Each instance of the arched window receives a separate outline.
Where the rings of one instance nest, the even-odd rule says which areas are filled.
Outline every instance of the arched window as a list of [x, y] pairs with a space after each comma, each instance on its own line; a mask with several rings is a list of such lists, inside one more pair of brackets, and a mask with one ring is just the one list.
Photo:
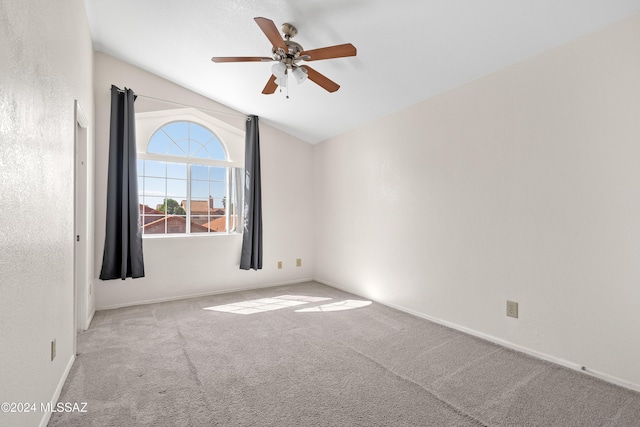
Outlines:
[[184, 157], [191, 159], [227, 160], [226, 150], [220, 141], [212, 131], [203, 126], [193, 122], [187, 121], [176, 121], [178, 122], [168, 123], [154, 133], [148, 144], [147, 153]]
[[[234, 151], [238, 158], [240, 138], [229, 138], [227, 145], [218, 134], [222, 128], [209, 117], [202, 118], [202, 114], [180, 110], [180, 115], [149, 113], [137, 114], [138, 135], [143, 141], [138, 140], [138, 180], [140, 207], [140, 224], [144, 235], [178, 235], [240, 232], [241, 194], [242, 169], [238, 168], [238, 160], [233, 158]], [[228, 145], [237, 145], [234, 150]]]

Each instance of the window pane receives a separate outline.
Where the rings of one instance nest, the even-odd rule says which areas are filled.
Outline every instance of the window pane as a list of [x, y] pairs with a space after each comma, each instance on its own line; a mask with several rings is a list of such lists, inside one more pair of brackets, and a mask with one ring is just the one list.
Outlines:
[[151, 215], [149, 216], [145, 216], [145, 218], [142, 229], [144, 234], [165, 234], [166, 232], [165, 228], [166, 224], [165, 217], [160, 215]]
[[213, 232], [225, 232], [226, 230], [226, 220], [225, 216], [212, 216], [212, 220], [210, 221], [208, 225], [209, 229]]
[[201, 180], [207, 180], [208, 178], [208, 166], [200, 165], [192, 165], [191, 168], [191, 177], [192, 179]]
[[[146, 207], [145, 210], [151, 214], [161, 214], [158, 209], [164, 202], [164, 197], [150, 196], [145, 196], [141, 199], [141, 203]], [[151, 213], [150, 209], [156, 211]]]
[[[206, 158], [211, 159], [226, 160], [226, 154], [218, 138], [208, 129], [198, 124], [190, 123], [190, 137], [192, 141], [192, 144], [190, 152], [190, 156], [197, 158]], [[198, 142], [200, 144], [194, 144], [194, 142]]]
[[214, 135], [214, 138], [207, 144], [207, 148], [209, 152], [211, 159], [226, 160], [226, 154], [224, 149], [222, 145], [218, 139]]
[[162, 154], [167, 154], [171, 145], [173, 144], [170, 138], [161, 130], [156, 131], [150, 140], [147, 149], [147, 153]]
[[222, 207], [222, 198], [226, 196], [226, 187], [225, 183], [219, 182], [210, 182], [210, 193], [214, 198], [216, 203], [215, 204], [216, 207]]
[[163, 178], [158, 178], [144, 177], [144, 195], [163, 196], [165, 195], [166, 180]]
[[191, 196], [192, 200], [195, 199], [207, 199], [209, 196], [209, 181], [204, 181], [192, 180], [191, 187]]
[[187, 181], [186, 180], [170, 179], [166, 180], [167, 189], [166, 196], [175, 199], [179, 198], [186, 199], [187, 189], [186, 185]]
[[188, 152], [188, 141], [184, 140], [180, 140], [182, 141], [177, 141], [171, 145], [168, 151], [169, 155], [186, 157], [186, 156]]
[[[144, 160], [144, 176], [162, 177], [166, 177], [166, 162], [163, 162], [151, 160]], [[140, 175], [141, 173], [139, 170], [138, 172]]]
[[209, 232], [209, 228], [207, 227], [208, 219], [208, 218], [200, 216], [196, 217], [192, 217], [191, 226], [191, 232], [194, 233], [205, 233]]
[[179, 139], [188, 137], [189, 133], [188, 132], [188, 122], [182, 121], [178, 122], [173, 122], [166, 125], [162, 127], [162, 131], [166, 133], [168, 137], [175, 141], [179, 140]]
[[210, 199], [191, 199], [191, 209], [192, 219], [197, 218], [203, 219], [207, 221], [200, 221], [201, 223], [208, 221], [210, 208]]
[[211, 167], [210, 170], [210, 179], [213, 181], [226, 181], [227, 172], [225, 167]]
[[[161, 214], [149, 214], [149, 215], [145, 213], [143, 216], [144, 216], [144, 223], [142, 224], [149, 226], [148, 228], [152, 228], [154, 225], [154, 223], [161, 222], [165, 217], [165, 215]], [[161, 227], [164, 228], [164, 225]]]
[[173, 215], [166, 218], [167, 228], [167, 233], [171, 233], [176, 234], [174, 233], [182, 234], [186, 233], [186, 216], [181, 216]]
[[167, 165], [167, 178], [174, 178], [187, 179], [187, 165], [180, 163], [172, 163], [168, 162]]
[[190, 131], [190, 138], [194, 140], [198, 141], [202, 143], [206, 143], [208, 141], [213, 137], [213, 133], [208, 129], [201, 125], [190, 121], [189, 133]]
[[171, 198], [166, 198], [166, 213], [169, 215], [186, 215], [186, 200], [182, 199], [183, 200], [178, 200]]
[[196, 158], [202, 158], [206, 159], [210, 158], [207, 149], [201, 144], [197, 142], [193, 141], [191, 143], [191, 157]]

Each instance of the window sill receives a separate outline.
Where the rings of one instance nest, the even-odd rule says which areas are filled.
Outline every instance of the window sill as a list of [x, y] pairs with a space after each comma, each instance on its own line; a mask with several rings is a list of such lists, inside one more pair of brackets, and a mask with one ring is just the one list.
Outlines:
[[200, 238], [209, 238], [223, 236], [242, 236], [242, 233], [236, 232], [225, 233], [221, 232], [214, 233], [188, 234], [142, 234], [143, 239], [148, 239], [152, 240], [161, 239]]

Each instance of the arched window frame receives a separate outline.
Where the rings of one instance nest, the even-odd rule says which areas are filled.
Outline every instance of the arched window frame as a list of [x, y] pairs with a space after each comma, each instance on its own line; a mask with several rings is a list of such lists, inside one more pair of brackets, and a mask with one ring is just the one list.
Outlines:
[[[136, 147], [139, 160], [152, 160], [192, 165], [203, 165], [224, 167], [240, 172], [235, 174], [235, 192], [240, 199], [242, 195], [242, 182], [244, 162], [244, 132], [194, 108], [184, 108], [182, 109], [166, 110], [141, 113], [136, 113]], [[226, 160], [201, 158], [185, 156], [178, 156], [167, 154], [148, 153], [148, 146], [154, 134], [163, 127], [173, 122], [192, 122], [204, 127], [216, 136], [226, 154]], [[180, 236], [234, 234], [242, 231], [239, 226], [225, 232], [196, 233], [192, 234], [188, 232], [191, 226], [188, 226], [187, 233], [171, 234], [144, 234], [145, 237], [154, 236]], [[235, 224], [241, 224], [241, 209], [236, 209]], [[227, 225], [229, 225], [229, 211], [226, 209]], [[187, 223], [191, 224], [189, 220], [191, 213], [187, 210]], [[236, 203], [241, 207], [241, 200], [236, 199]], [[191, 203], [187, 203], [187, 207], [191, 207]], [[190, 186], [190, 177], [187, 185]]]

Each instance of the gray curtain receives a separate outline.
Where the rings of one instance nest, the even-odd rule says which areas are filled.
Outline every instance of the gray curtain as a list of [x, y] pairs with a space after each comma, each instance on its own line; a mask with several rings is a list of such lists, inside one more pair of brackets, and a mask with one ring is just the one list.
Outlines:
[[243, 235], [243, 241], [240, 265], [240, 269], [248, 270], [251, 269], [257, 270], [262, 268], [262, 257], [263, 253], [262, 234], [262, 214], [260, 160], [259, 129], [257, 116], [252, 115], [247, 118], [246, 126], [245, 147], [245, 181], [243, 218], [244, 222]]
[[100, 280], [135, 278], [144, 277], [144, 268], [141, 231], [139, 225], [139, 205], [138, 201], [134, 103], [136, 96], [132, 90], [125, 87], [124, 91], [112, 85], [111, 90], [111, 106], [108, 178], [105, 240], [102, 266]]

